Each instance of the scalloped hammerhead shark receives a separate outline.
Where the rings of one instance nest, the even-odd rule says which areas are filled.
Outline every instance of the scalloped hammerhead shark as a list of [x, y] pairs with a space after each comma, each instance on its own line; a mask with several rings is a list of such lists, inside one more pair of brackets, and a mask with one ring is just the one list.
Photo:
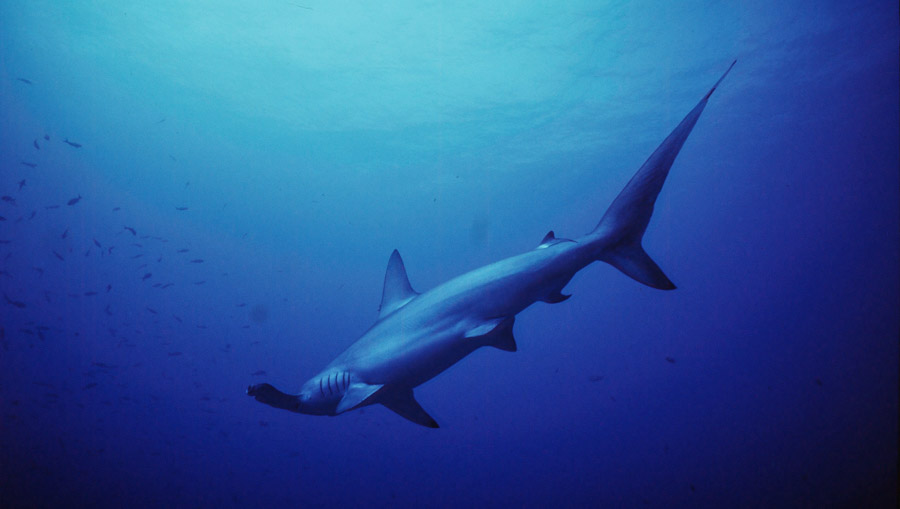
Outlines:
[[266, 383], [249, 386], [247, 394], [268, 405], [298, 413], [331, 416], [373, 404], [381, 404], [414, 423], [433, 428], [439, 427], [414, 398], [413, 389], [441, 373], [478, 348], [488, 346], [511, 352], [517, 349], [512, 330], [516, 315], [535, 302], [558, 303], [569, 298], [561, 291], [576, 273], [596, 260], [606, 262], [637, 281], [656, 289], [671, 290], [676, 287], [642, 248], [642, 239], [654, 208], [654, 204], [675, 159], [711, 96], [733, 66], [733, 61], [730, 67], [644, 163], [616, 198], [593, 231], [577, 239], [557, 238], [551, 230], [535, 249], [471, 271], [421, 294], [412, 289], [402, 260], [397, 250], [390, 254], [378, 317], [374, 325], [324, 369], [305, 383], [297, 395], [286, 394]]

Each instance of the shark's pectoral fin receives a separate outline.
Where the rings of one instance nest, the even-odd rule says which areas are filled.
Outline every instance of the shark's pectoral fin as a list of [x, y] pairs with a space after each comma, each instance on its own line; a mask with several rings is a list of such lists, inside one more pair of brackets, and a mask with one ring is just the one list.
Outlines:
[[379, 402], [389, 409], [401, 416], [415, 423], [426, 427], [435, 428], [439, 428], [438, 423], [429, 415], [425, 411], [415, 399], [411, 388], [399, 390], [384, 391], [380, 396]]
[[373, 396], [377, 391], [383, 387], [383, 384], [367, 384], [358, 382], [350, 385], [337, 407], [335, 413], [339, 414], [363, 404], [366, 400]]
[[513, 352], [517, 351], [517, 346], [512, 332], [512, 328], [515, 320], [515, 316], [494, 319], [484, 323], [472, 329], [465, 334], [465, 338], [477, 338], [482, 340], [485, 345], [491, 346], [506, 351]]

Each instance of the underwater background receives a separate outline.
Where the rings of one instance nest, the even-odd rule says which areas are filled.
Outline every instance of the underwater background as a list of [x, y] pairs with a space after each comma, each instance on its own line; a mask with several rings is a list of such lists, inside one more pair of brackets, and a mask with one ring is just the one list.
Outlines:
[[[63, 1], [0, 2], [0, 507], [895, 507], [897, 503], [900, 246], [898, 212], [898, 7], [896, 2], [579, 2]], [[713, 96], [673, 167], [645, 237], [645, 248], [679, 288], [672, 292], [653, 291], [600, 262], [579, 273], [565, 289], [574, 296], [560, 305], [536, 304], [517, 316], [517, 354], [482, 348], [415, 391], [441, 429], [422, 428], [377, 405], [330, 417], [299, 415], [262, 405], [244, 394], [248, 385], [266, 382], [293, 393], [375, 322], [388, 255], [399, 248], [414, 288], [423, 292], [459, 274], [535, 247], [548, 230], [573, 238], [590, 231], [628, 179], [734, 60], [738, 62]]]

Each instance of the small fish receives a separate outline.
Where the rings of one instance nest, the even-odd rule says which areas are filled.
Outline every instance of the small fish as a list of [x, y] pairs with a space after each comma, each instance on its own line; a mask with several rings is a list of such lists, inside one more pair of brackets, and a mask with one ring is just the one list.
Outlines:
[[58, 209], [59, 207], [59, 205], [48, 205], [50, 206], [45, 206], [45, 209], [49, 210], [50, 209]]
[[16, 203], [15, 199], [13, 197], [6, 195], [2, 195], [4, 196], [0, 196], [0, 200], [15, 205]]
[[169, 157], [172, 161], [177, 162], [177, 159], [173, 156], [170, 154]]
[[26, 180], [24, 179], [18, 182], [18, 189], [21, 190], [26, 184]]
[[171, 357], [181, 356], [182, 354], [183, 353], [179, 351], [176, 351], [172, 352], [168, 352], [168, 356]]
[[63, 239], [67, 238], [69, 230], [69, 228], [65, 228], [67, 229], [61, 234], [61, 238]]
[[45, 134], [43, 137], [45, 141], [49, 141], [50, 139], [49, 135]]
[[95, 239], [92, 239], [94, 244], [95, 245], [99, 248], [103, 249], [102, 248], [101, 244]]
[[821, 386], [823, 385], [823, 383], [821, 379], [817, 378], [815, 380], [816, 385]]
[[64, 257], [56, 251], [54, 250], [52, 250], [53, 253], [59, 260], [64, 261]]
[[33, 210], [29, 216], [28, 215], [28, 220], [29, 220], [33, 219], [36, 215], [36, 210]]
[[106, 287], [106, 293], [109, 293], [112, 287], [111, 283], [110, 285], [109, 283]]
[[183, 319], [178, 316], [173, 314], [173, 318], [179, 322], [179, 323], [183, 323]]
[[15, 307], [21, 309], [23, 309], [27, 307], [25, 303], [21, 301], [14, 300], [8, 297], [6, 293], [3, 293], [4, 298], [7, 303], [14, 306]]
[[63, 140], [64, 142], [65, 143], [75, 148], [80, 148], [83, 146], [80, 144], [75, 142], [69, 141], [67, 138]]
[[146, 307], [147, 310], [153, 314], [158, 314], [158, 313], [155, 309], [148, 307]]
[[135, 229], [132, 228], [127, 226], [124, 226], [124, 229], [132, 233], [132, 235], [136, 236], [136, 232]]
[[237, 304], [237, 307], [245, 307], [246, 305], [246, 303], [242, 303], [244, 302]]
[[143, 245], [139, 243], [132, 243], [132, 247], [133, 246], [141, 248], [143, 247]]
[[194, 259], [189, 262], [191, 263], [202, 263], [205, 261], [202, 259]]
[[143, 256], [143, 254], [137, 254], [133, 256], [132, 255], [131, 259], [135, 259], [139, 258]]
[[78, 196], [69, 200], [68, 200], [67, 204], [70, 206], [77, 204], [82, 198], [80, 194]]
[[157, 260], [157, 264], [158, 263], [162, 261], [162, 256], [160, 255]]
[[114, 248], [115, 250], [115, 246], [110, 246], [107, 250], [107, 254], [111, 254], [113, 250]]
[[37, 267], [33, 266], [32, 269], [39, 273], [40, 276], [43, 276], [44, 272], [44, 269], [40, 267]]
[[176, 207], [176, 210], [181, 211], [185, 211], [190, 209], [187, 207]]
[[173, 283], [167, 283], [161, 287], [161, 289], [165, 289], [174, 285]]
[[120, 207], [115, 207], [111, 210], [114, 212], [118, 211], [122, 208]]
[[82, 387], [82, 390], [87, 390], [97, 386], [98, 384], [94, 382], [91, 382]]
[[11, 278], [12, 277], [11, 273], [10, 273], [6, 270], [0, 270], [0, 275], [4, 275]]
[[92, 364], [94, 366], [99, 367], [103, 369], [114, 369], [118, 366], [114, 365], [108, 364], [101, 362], [93, 361]]
[[142, 281], [144, 281], [152, 277], [152, 274], [150, 273], [145, 273], [143, 277], [142, 276]]
[[189, 251], [190, 250], [186, 248], [182, 248], [177, 251], [179, 253], [185, 253]]
[[194, 285], [201, 285], [205, 283], [206, 281], [204, 280], [199, 281], [193, 282]]
[[0, 216], [0, 221], [6, 221], [6, 218], [2, 216]]
[[587, 379], [591, 382], [598, 382], [603, 380], [604, 378], [604, 376], [600, 375], [592, 375]]
[[670, 363], [674, 364], [676, 362], [674, 358], [668, 356], [664, 358], [666, 359], [665, 360]]
[[105, 313], [109, 316], [112, 316], [113, 314], [110, 309], [110, 305], [107, 305], [104, 309]]
[[266, 375], [266, 371], [262, 370], [259, 370], [251, 374], [251, 376], [261, 376]]
[[28, 85], [33, 85], [33, 82], [25, 78], [19, 77], [18, 76], [17, 81], [24, 83]]
[[37, 139], [34, 139], [33, 141], [33, 145], [35, 149], [40, 150], [40, 147], [38, 143]]
[[21, 161], [21, 164], [31, 168], [36, 168], [37, 164], [26, 161]]
[[151, 286], [154, 288], [158, 288], [162, 286], [162, 283], [156, 283]]
[[84, 296], [94, 296], [98, 294], [98, 292], [94, 291], [88, 291], [84, 293]]
[[155, 123], [160, 124], [166, 121], [166, 117], [163, 117], [162, 119]]

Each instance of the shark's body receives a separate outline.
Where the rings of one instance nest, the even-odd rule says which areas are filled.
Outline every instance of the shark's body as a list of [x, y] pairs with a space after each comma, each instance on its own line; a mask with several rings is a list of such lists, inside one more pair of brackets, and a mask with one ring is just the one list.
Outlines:
[[515, 315], [537, 301], [556, 303], [566, 299], [561, 290], [579, 270], [599, 259], [609, 263], [637, 281], [658, 289], [676, 288], [643, 250], [641, 242], [657, 197], [673, 162], [713, 92], [728, 72], [724, 75], [646, 161], [616, 199], [593, 231], [575, 240], [557, 238], [550, 231], [536, 249], [486, 266], [455, 278], [425, 293], [418, 294], [411, 288], [400, 254], [395, 250], [389, 261], [378, 320], [368, 331], [317, 375], [305, 383], [298, 396], [286, 394], [267, 384], [251, 386], [247, 393], [268, 405], [301, 413], [321, 415], [336, 415], [361, 406], [380, 403], [413, 422], [430, 427], [439, 426], [413, 398], [413, 389], [444, 371], [479, 347], [492, 346], [508, 351], [517, 350], [512, 331]]

